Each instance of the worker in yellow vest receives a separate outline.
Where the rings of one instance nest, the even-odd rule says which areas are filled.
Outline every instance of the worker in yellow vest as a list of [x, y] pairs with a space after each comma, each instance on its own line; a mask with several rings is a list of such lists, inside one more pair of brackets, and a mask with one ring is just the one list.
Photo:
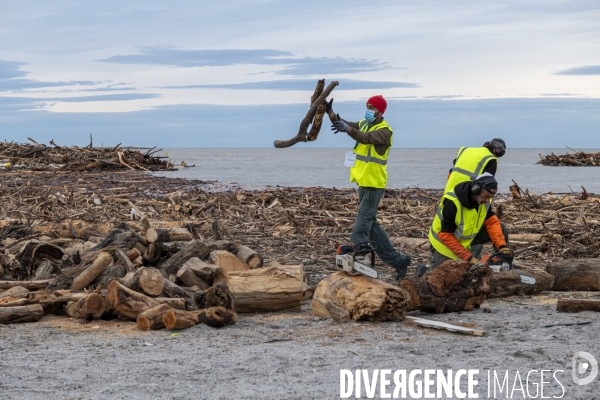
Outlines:
[[384, 194], [387, 182], [387, 163], [389, 152], [392, 146], [392, 127], [382, 118], [387, 106], [387, 102], [381, 95], [370, 97], [366, 104], [365, 118], [357, 122], [350, 122], [340, 118], [332, 109], [333, 98], [329, 103], [325, 101], [326, 111], [332, 123], [332, 129], [335, 133], [340, 132], [346, 132], [356, 143], [352, 152], [347, 153], [345, 165], [350, 166], [350, 181], [358, 184], [359, 207], [354, 226], [350, 239], [352, 244], [370, 241], [375, 241], [377, 245], [376, 254], [385, 262], [396, 270], [398, 280], [406, 275], [406, 270], [411, 261], [411, 257], [406, 254], [402, 254], [394, 247], [382, 226], [378, 223], [376, 215], [379, 203]]
[[512, 252], [508, 245], [508, 233], [505, 227], [500, 221], [492, 209], [491, 201], [497, 192], [498, 185], [496, 180], [490, 173], [484, 173], [473, 181], [462, 182], [455, 186], [454, 190], [446, 192], [443, 196], [429, 231], [429, 238], [432, 246], [433, 256], [428, 268], [423, 265], [419, 265], [415, 273], [416, 277], [422, 276], [429, 270], [437, 267], [446, 260], [465, 260], [477, 265], [481, 256], [482, 246], [477, 253], [472, 251], [474, 245], [482, 245], [491, 241], [496, 250], [512, 257]]
[[497, 160], [505, 154], [506, 150], [506, 145], [503, 139], [495, 138], [490, 141], [484, 143], [483, 147], [461, 147], [453, 163], [453, 168], [449, 170], [448, 180], [444, 192], [451, 191], [457, 184], [467, 181], [472, 181], [478, 176], [484, 173], [488, 173], [494, 176], [496, 175], [498, 165]]

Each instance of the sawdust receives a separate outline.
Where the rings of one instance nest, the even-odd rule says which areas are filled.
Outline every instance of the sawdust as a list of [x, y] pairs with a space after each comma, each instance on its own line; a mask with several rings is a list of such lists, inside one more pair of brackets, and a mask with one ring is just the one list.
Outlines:
[[66, 331], [76, 333], [86, 333], [93, 332], [103, 336], [133, 336], [145, 333], [139, 330], [135, 322], [119, 320], [94, 320], [90, 322], [81, 319], [69, 318], [57, 315], [47, 315], [41, 319], [38, 323], [49, 327], [53, 327], [62, 331]]

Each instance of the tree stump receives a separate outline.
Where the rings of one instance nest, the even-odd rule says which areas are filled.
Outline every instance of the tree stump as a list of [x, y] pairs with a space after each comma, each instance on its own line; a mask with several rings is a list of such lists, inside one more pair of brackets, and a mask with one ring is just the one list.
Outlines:
[[588, 258], [586, 259], [555, 259], [546, 267], [546, 271], [550, 274], [554, 276], [554, 283], [551, 290], [556, 291], [600, 291], [600, 259], [596, 258]]
[[506, 297], [516, 295], [529, 295], [550, 290], [554, 282], [554, 277], [545, 271], [537, 269], [521, 269], [502, 272], [493, 272], [489, 282], [490, 290], [487, 297], [492, 298]]
[[409, 304], [409, 295], [405, 290], [382, 281], [361, 275], [350, 275], [342, 271], [338, 271], [321, 280], [315, 289], [312, 301], [313, 312], [316, 316], [338, 320], [394, 321], [404, 320], [404, 311]]
[[464, 261], [449, 260], [417, 279], [404, 279], [400, 281], [400, 287], [404, 288], [410, 295], [410, 304], [406, 311], [411, 311], [416, 309], [427, 312], [434, 313], [468, 311], [478, 308], [485, 299], [490, 289], [489, 282], [493, 272], [489, 267], [480, 267], [470, 272], [471, 264]]

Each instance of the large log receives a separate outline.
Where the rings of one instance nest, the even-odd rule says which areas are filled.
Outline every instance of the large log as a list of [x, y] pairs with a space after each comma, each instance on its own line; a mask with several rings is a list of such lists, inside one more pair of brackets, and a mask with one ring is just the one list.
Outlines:
[[236, 254], [237, 258], [241, 260], [242, 262], [246, 264], [252, 269], [259, 268], [263, 268], [263, 259], [262, 255], [250, 248], [246, 246], [240, 246]]
[[99, 244], [90, 249], [87, 253], [95, 251], [104, 249], [109, 246], [119, 248], [127, 252], [134, 247], [138, 240], [134, 238], [131, 231], [124, 231], [119, 229], [115, 229], [108, 234]]
[[[234, 295], [235, 299], [235, 310], [238, 312], [246, 312], [288, 310], [297, 311], [301, 311], [302, 291], [302, 280], [298, 277], [302, 277], [302, 271], [299, 271], [295, 274], [280, 268], [274, 267], [263, 268], [243, 271], [232, 271], [227, 274], [227, 284]], [[302, 266], [296, 266], [296, 268], [301, 270]]]
[[211, 307], [201, 310], [198, 315], [199, 322], [203, 323], [214, 328], [221, 328], [228, 325], [232, 325], [236, 323], [238, 318], [236, 312], [232, 310], [222, 307], [218, 306], [216, 307]]
[[235, 271], [245, 271], [250, 270], [249, 266], [243, 262], [233, 254], [227, 251], [217, 250], [210, 253], [210, 260], [216, 265], [220, 267], [220, 271], [214, 280], [214, 282], [228, 282], [228, 273]]
[[[21, 286], [16, 286], [0, 293], [0, 300], [7, 298], [22, 297], [26, 296], [29, 292], [30, 291], [26, 288]], [[0, 302], [0, 306], [1, 304], [3, 302]]]
[[125, 266], [121, 265], [115, 265], [107, 267], [92, 283], [92, 286], [96, 287], [100, 287], [107, 288], [111, 281], [117, 279], [123, 278], [127, 272]]
[[529, 295], [550, 290], [554, 282], [554, 277], [545, 271], [538, 269], [520, 269], [503, 272], [493, 272], [489, 282], [490, 290], [487, 297], [506, 297], [516, 295]]
[[152, 264], [156, 262], [160, 257], [162, 252], [160, 245], [157, 243], [150, 243], [146, 248], [143, 254], [143, 261], [144, 261], [148, 264]]
[[338, 320], [396, 321], [403, 320], [405, 309], [409, 303], [408, 295], [403, 289], [379, 280], [361, 275], [350, 275], [345, 272], [341, 271], [329, 275], [319, 282], [315, 290], [312, 301], [313, 312], [316, 316]]
[[[117, 248], [114, 253], [115, 255], [118, 259], [121, 264], [126, 268], [127, 272], [132, 273], [136, 270], [132, 262], [126, 253], [122, 250]], [[131, 249], [133, 250], [138, 251], [135, 249]]]
[[39, 290], [39, 291], [24, 293], [14, 294], [11, 296], [0, 299], [0, 307], [16, 306], [41, 303], [46, 305], [51, 304], [71, 302], [75, 302], [82, 298], [86, 298], [88, 294], [79, 292], [74, 292], [67, 290], [50, 291], [46, 290]]
[[162, 315], [162, 319], [164, 326], [168, 329], [177, 330], [186, 329], [196, 325], [200, 322], [199, 319], [199, 311], [172, 310], [168, 310]]
[[191, 258], [196, 257], [202, 259], [209, 255], [213, 250], [237, 250], [237, 246], [232, 241], [216, 241], [204, 243], [198, 240], [193, 240], [184, 248], [175, 254], [160, 265], [160, 269], [164, 272], [165, 276], [176, 274], [180, 267]]
[[137, 328], [143, 331], [152, 330], [156, 330], [164, 328], [165, 326], [162, 319], [163, 315], [168, 311], [172, 309], [168, 304], [162, 304], [147, 310], [139, 314], [136, 320]]
[[551, 290], [556, 291], [600, 291], [600, 259], [596, 258], [588, 258], [586, 259], [556, 259], [549, 263], [546, 268], [547, 272], [554, 276], [554, 283]]
[[44, 313], [43, 307], [39, 304], [30, 305], [11, 307], [0, 307], [0, 324], [7, 324], [29, 322], [34, 322], [38, 321], [43, 317]]
[[188, 287], [197, 286], [201, 289], [204, 290], [208, 289], [210, 286], [209, 284], [198, 276], [196, 274], [186, 262], [179, 270], [176, 275], [179, 280], [183, 282], [184, 285]]
[[589, 311], [600, 312], [600, 300], [592, 299], [576, 299], [558, 298], [557, 304], [556, 311], [563, 312], [574, 312]]
[[123, 316], [135, 320], [139, 313], [159, 305], [157, 301], [152, 298], [141, 293], [136, 292], [126, 287], [115, 280], [113, 280], [107, 289], [106, 298], [106, 310], [113, 314]]
[[155, 297], [160, 296], [163, 291], [164, 285], [164, 278], [161, 272], [157, 268], [149, 267], [141, 267], [133, 273], [129, 273], [119, 281], [120, 283], [134, 291], [141, 292], [149, 296]]
[[400, 281], [400, 286], [410, 294], [410, 304], [406, 311], [419, 310], [434, 313], [468, 311], [478, 308], [485, 299], [490, 289], [489, 282], [493, 272], [489, 267], [481, 267], [470, 271], [471, 264], [464, 261], [449, 260], [417, 279], [404, 279]]
[[189, 241], [193, 239], [192, 233], [185, 228], [151, 228], [146, 231], [146, 238], [148, 242], [162, 242], [185, 241]]
[[98, 277], [112, 262], [112, 258], [111, 254], [105, 252], [101, 252], [94, 261], [93, 263], [77, 276], [74, 278], [70, 288], [72, 290], [82, 290]]

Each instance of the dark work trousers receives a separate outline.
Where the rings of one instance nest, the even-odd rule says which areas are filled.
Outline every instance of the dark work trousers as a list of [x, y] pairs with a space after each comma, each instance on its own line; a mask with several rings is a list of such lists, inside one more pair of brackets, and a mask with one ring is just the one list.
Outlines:
[[358, 191], [359, 199], [359, 206], [354, 227], [351, 236], [350, 241], [355, 244], [368, 241], [375, 241], [377, 245], [376, 253], [381, 260], [393, 267], [398, 266], [404, 259], [401, 253], [398, 252], [391, 242], [387, 234], [383, 228], [377, 221], [376, 215], [379, 203], [384, 194], [384, 189], [359, 187]]
[[[485, 243], [490, 243], [491, 239], [484, 224], [471, 243], [471, 248], [470, 250], [473, 256], [477, 259], [481, 259], [482, 250]], [[440, 253], [432, 247], [433, 255], [429, 267], [431, 269], [437, 268], [443, 262], [450, 259]], [[508, 231], [505, 225], [501, 221], [501, 226], [502, 230], [507, 246], [509, 245], [509, 236]], [[498, 250], [494, 247], [496, 251]]]

